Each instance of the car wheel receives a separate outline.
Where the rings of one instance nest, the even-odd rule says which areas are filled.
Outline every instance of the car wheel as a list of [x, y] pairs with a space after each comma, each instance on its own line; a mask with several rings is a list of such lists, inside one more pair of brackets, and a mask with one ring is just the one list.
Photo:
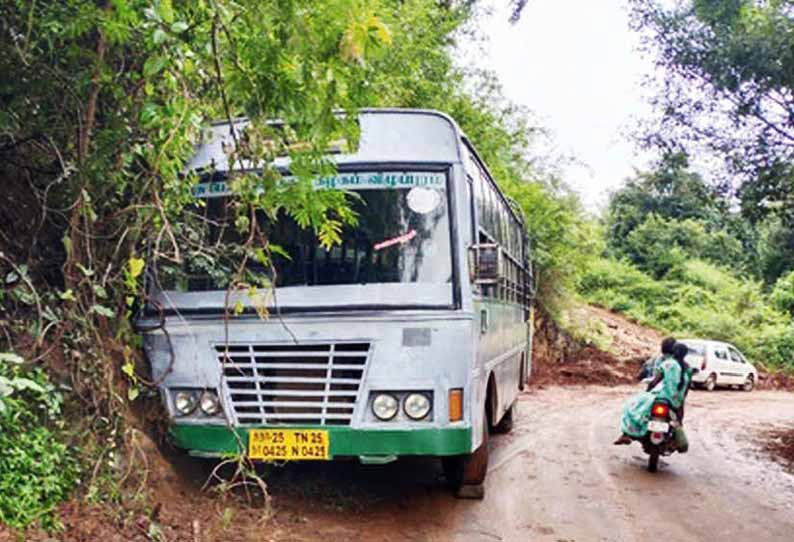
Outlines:
[[705, 390], [710, 392], [715, 390], [716, 388], [717, 383], [717, 379], [716, 375], [712, 373], [707, 379], [704, 384], [704, 388]]
[[753, 375], [748, 375], [748, 376], [742, 388], [745, 392], [749, 392], [753, 391], [755, 385], [755, 381]]

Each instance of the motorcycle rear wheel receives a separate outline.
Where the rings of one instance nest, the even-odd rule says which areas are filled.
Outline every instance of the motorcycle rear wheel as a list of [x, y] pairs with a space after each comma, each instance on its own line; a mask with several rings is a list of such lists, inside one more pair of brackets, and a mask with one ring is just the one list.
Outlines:
[[658, 450], [654, 450], [649, 453], [648, 467], [648, 471], [653, 473], [657, 472], [658, 468], [659, 459], [660, 455]]

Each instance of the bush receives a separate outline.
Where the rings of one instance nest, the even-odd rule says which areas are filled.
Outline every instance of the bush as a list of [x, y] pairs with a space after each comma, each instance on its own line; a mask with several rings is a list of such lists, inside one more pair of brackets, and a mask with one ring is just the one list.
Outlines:
[[794, 316], [794, 271], [793, 271], [777, 280], [770, 295], [770, 301], [776, 309], [789, 315]]
[[782, 324], [767, 326], [761, 329], [754, 342], [753, 349], [757, 360], [766, 366], [772, 368], [779, 367], [790, 371], [794, 371], [794, 322], [787, 325]]
[[19, 358], [12, 354], [0, 354], [0, 451], [0, 523], [15, 528], [23, 528], [38, 519], [44, 527], [50, 527], [52, 520], [50, 513], [56, 505], [65, 499], [77, 481], [77, 468], [70, 449], [59, 440], [62, 430], [60, 426], [61, 396], [40, 369], [24, 369]]

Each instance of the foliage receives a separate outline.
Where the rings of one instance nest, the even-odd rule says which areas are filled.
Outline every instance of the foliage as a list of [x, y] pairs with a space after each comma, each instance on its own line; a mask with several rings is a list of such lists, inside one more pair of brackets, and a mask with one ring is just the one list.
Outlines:
[[775, 284], [770, 294], [770, 300], [775, 307], [782, 312], [787, 313], [794, 317], [794, 270], [788, 274], [780, 278]]
[[610, 247], [619, 251], [619, 243], [652, 214], [665, 219], [690, 219], [702, 221], [709, 228], [716, 228], [722, 225], [725, 206], [716, 191], [708, 185], [700, 175], [689, 170], [686, 156], [679, 154], [666, 154], [649, 172], [637, 172], [635, 176], [627, 180], [624, 186], [611, 196], [605, 220]]
[[744, 213], [755, 220], [771, 213], [784, 217], [789, 225], [794, 217], [794, 185], [792, 181], [794, 157], [794, 20], [791, 16], [791, 3], [786, 0], [755, 1], [751, 0], [690, 0], [673, 4], [659, 0], [631, 0], [633, 26], [644, 34], [646, 50], [653, 52], [663, 77], [653, 102], [659, 114], [658, 122], [648, 127], [645, 143], [667, 150], [687, 150], [694, 154], [705, 147], [725, 163], [725, 187], [732, 188], [737, 178], [743, 182], [739, 192]]
[[740, 267], [744, 259], [741, 243], [723, 230], [713, 233], [706, 232], [704, 223], [693, 219], [677, 220], [664, 219], [652, 214], [628, 235], [621, 247], [621, 253], [643, 270], [659, 279], [687, 259], [703, 258], [721, 265]]
[[656, 277], [660, 277], [683, 258], [700, 258], [762, 279], [770, 285], [782, 274], [794, 267], [794, 229], [787, 227], [780, 219], [768, 218], [754, 224], [735, 210], [735, 202], [710, 186], [698, 174], [691, 172], [685, 158], [680, 155], [666, 155], [647, 172], [639, 172], [612, 195], [604, 219], [607, 235], [608, 254], [618, 258], [627, 258]]
[[47, 526], [52, 525], [51, 511], [73, 488], [77, 480], [77, 466], [71, 450], [59, 441], [63, 426], [61, 412], [62, 398], [60, 393], [49, 381], [42, 369], [25, 369], [22, 365], [22, 359], [14, 354], [0, 354], [0, 448], [3, 452], [0, 456], [0, 523], [16, 528], [21, 528], [36, 520]]
[[780, 219], [770, 219], [759, 225], [757, 248], [758, 258], [758, 269], [762, 278], [769, 284], [774, 283], [776, 279], [794, 270], [794, 227], [784, 224]]
[[602, 258], [593, 264], [581, 280], [581, 292], [588, 301], [625, 314], [643, 324], [680, 337], [695, 337], [729, 341], [744, 351], [749, 357], [771, 369], [778, 368], [794, 370], [794, 353], [791, 349], [794, 320], [774, 307], [772, 297], [765, 296], [760, 283], [735, 276], [732, 272], [701, 260], [688, 259], [678, 262], [659, 281], [628, 262]]

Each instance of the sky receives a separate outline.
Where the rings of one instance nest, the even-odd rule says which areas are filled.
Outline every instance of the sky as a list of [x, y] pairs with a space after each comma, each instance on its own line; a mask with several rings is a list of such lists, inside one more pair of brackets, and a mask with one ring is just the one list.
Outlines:
[[634, 168], [647, 165], [648, 156], [641, 156], [626, 135], [637, 119], [650, 114], [641, 89], [641, 78], [652, 71], [652, 63], [638, 52], [638, 36], [629, 29], [625, 0], [529, 0], [518, 23], [510, 24], [507, 0], [492, 0], [493, 12], [478, 26], [487, 39], [481, 51], [465, 53], [464, 57], [496, 72], [503, 83], [506, 96], [513, 101], [527, 106], [539, 117], [541, 124], [551, 130], [559, 151], [577, 159], [581, 163], [565, 167], [563, 174], [565, 182], [579, 193], [586, 208], [594, 212], [604, 207], [610, 190], [617, 189]]

